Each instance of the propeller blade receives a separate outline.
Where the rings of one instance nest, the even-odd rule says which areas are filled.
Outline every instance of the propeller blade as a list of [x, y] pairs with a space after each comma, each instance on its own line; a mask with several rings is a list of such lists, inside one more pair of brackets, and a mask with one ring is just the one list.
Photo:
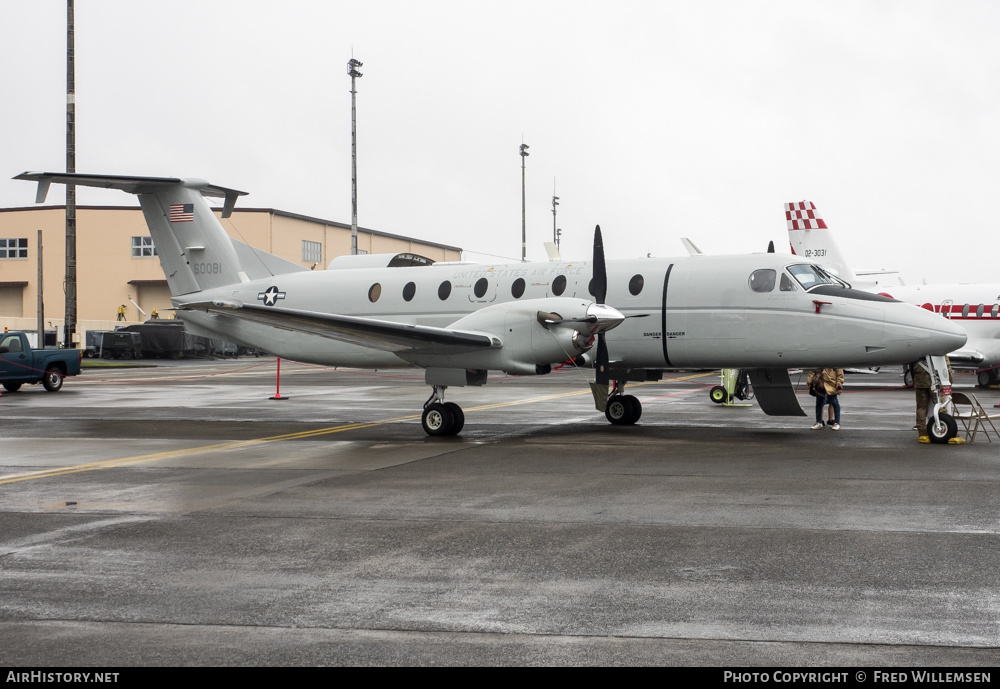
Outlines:
[[596, 369], [596, 382], [600, 385], [607, 387], [610, 383], [609, 366], [609, 355], [604, 333], [602, 332], [597, 335], [598, 340], [597, 345], [597, 354], [595, 363]]
[[593, 260], [593, 293], [595, 300], [598, 304], [605, 304], [607, 289], [607, 276], [602, 234], [599, 224], [595, 227]]

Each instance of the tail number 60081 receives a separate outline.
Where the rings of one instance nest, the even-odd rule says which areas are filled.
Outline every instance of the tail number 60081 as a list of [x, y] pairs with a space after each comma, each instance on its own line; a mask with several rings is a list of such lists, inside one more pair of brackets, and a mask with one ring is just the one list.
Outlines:
[[222, 271], [222, 266], [221, 262], [200, 262], [191, 264], [192, 270], [195, 275], [199, 275], [220, 274]]

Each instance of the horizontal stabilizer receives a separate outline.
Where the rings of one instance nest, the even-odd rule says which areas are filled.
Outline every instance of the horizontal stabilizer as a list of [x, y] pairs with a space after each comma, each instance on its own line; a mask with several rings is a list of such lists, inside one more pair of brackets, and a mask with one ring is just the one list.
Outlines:
[[99, 188], [116, 189], [135, 194], [150, 193], [165, 188], [185, 187], [198, 190], [203, 196], [225, 199], [222, 217], [230, 217], [238, 196], [247, 195], [247, 192], [212, 185], [205, 180], [193, 178], [188, 179], [157, 177], [82, 174], [76, 173], [25, 172], [13, 178], [18, 180], [35, 181], [39, 184], [36, 203], [44, 202], [49, 186], [52, 182], [64, 184]]

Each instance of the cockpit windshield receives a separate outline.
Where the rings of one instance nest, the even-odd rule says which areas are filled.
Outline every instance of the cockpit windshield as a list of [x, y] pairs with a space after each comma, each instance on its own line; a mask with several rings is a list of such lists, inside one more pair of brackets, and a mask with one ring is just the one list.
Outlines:
[[807, 291], [819, 285], [830, 285], [838, 287], [847, 287], [848, 285], [841, 280], [828, 273], [818, 266], [811, 264], [800, 264], [787, 267], [788, 272], [796, 279], [803, 289]]

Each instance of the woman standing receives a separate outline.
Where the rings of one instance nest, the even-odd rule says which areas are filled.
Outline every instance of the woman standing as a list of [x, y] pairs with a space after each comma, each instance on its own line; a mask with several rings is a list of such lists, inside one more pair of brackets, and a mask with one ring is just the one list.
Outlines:
[[843, 390], [844, 373], [842, 369], [824, 368], [810, 371], [807, 383], [810, 389], [810, 393], [816, 397], [816, 423], [810, 428], [816, 430], [824, 427], [823, 414], [823, 404], [829, 404], [829, 425], [834, 430], [839, 430], [841, 410], [839, 399], [839, 395]]

